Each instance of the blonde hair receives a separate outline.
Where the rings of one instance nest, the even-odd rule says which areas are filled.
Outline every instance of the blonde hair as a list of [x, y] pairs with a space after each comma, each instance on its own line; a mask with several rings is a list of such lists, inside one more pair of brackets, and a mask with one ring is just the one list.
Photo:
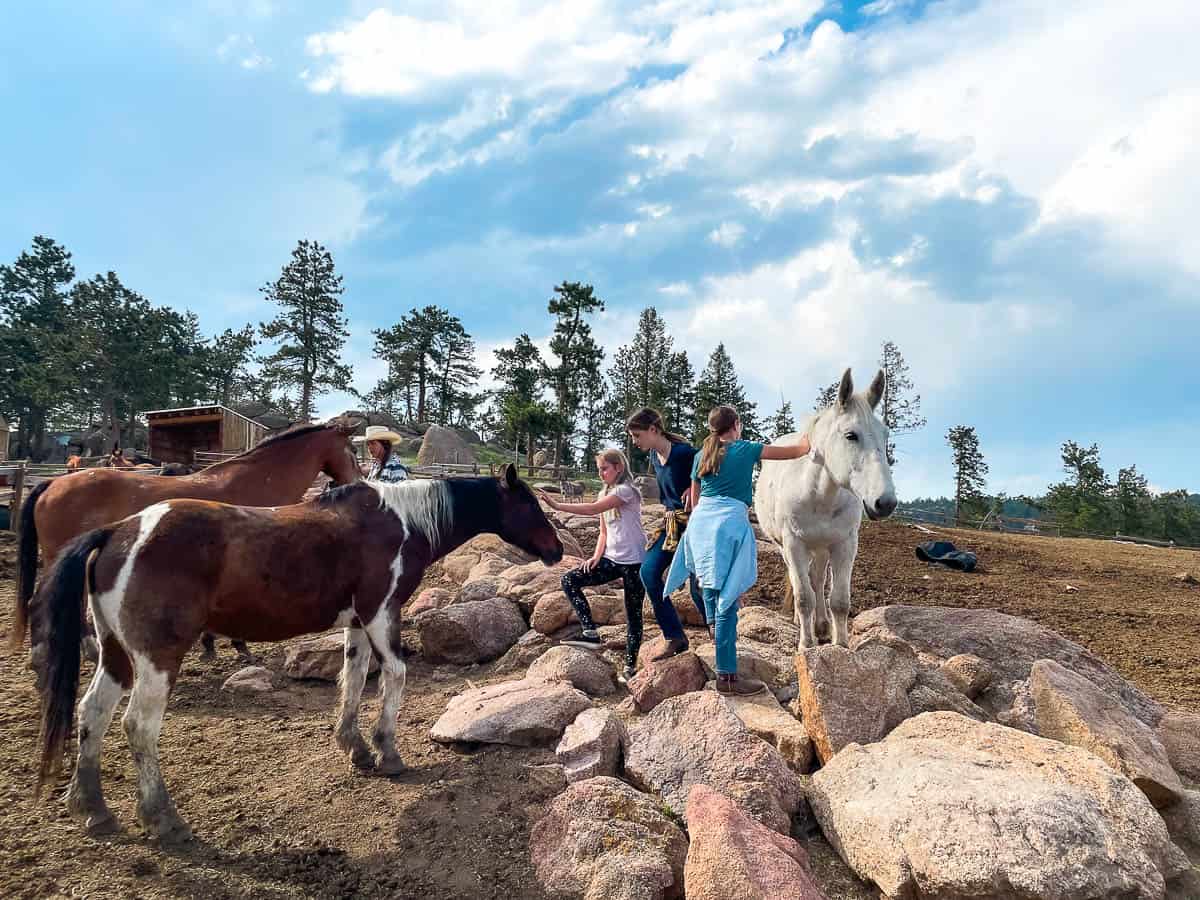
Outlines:
[[[634, 481], [626, 455], [618, 448], [609, 448], [598, 453], [595, 458], [598, 464], [602, 460], [612, 465], [620, 467], [620, 472], [613, 485], [603, 484], [598, 494], [598, 500], [610, 494], [610, 490], [625, 484], [633, 485]], [[619, 506], [602, 514], [609, 522], [620, 518], [622, 508]]]
[[719, 405], [711, 410], [708, 417], [708, 426], [709, 432], [703, 443], [698, 473], [700, 477], [718, 473], [726, 454], [726, 447], [720, 440], [719, 435], [726, 432], [735, 426], [739, 420], [739, 415], [733, 407], [726, 405]]

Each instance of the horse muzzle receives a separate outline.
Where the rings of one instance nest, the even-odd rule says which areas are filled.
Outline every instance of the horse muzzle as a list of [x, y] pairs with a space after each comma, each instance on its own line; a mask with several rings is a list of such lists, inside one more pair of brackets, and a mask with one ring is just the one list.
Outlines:
[[893, 497], [881, 497], [875, 501], [874, 505], [869, 504], [864, 499], [863, 504], [864, 510], [868, 518], [872, 521], [878, 521], [888, 517], [894, 512], [898, 505], [897, 500]]

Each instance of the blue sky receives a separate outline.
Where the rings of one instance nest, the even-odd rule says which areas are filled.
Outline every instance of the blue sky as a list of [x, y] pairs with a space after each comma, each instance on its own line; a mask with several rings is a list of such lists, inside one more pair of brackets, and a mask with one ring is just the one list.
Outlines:
[[[977, 427], [996, 491], [1037, 492], [1059, 477], [1061, 441], [1099, 442], [1109, 472], [1135, 462], [1157, 487], [1198, 489], [1200, 273], [1200, 59], [1190, 44], [1200, 25], [1194, 4], [1094, 2], [716, 2], [302, 4], [214, 1], [175, 10], [161, 3], [43, 4], [9, 12], [0, 39], [0, 97], [9, 127], [0, 148], [0, 258], [12, 260], [37, 232], [54, 236], [73, 252], [81, 275], [111, 269], [153, 301], [194, 309], [209, 332], [270, 316], [258, 294], [302, 236], [327, 243], [345, 277], [352, 338], [346, 353], [364, 390], [379, 377], [369, 334], [417, 304], [440, 303], [462, 318], [486, 355], [521, 331], [547, 338], [546, 298], [561, 279], [590, 281], [609, 305], [596, 330], [610, 350], [628, 340], [641, 307], [657, 305], [697, 368], [722, 339], [761, 410], [773, 409], [781, 393], [800, 408], [848, 365], [866, 382], [883, 339], [899, 343], [922, 395], [928, 428], [901, 438], [897, 486], [907, 498], [951, 489], [946, 429], [960, 423]], [[346, 407], [346, 397], [328, 396], [322, 413]]]

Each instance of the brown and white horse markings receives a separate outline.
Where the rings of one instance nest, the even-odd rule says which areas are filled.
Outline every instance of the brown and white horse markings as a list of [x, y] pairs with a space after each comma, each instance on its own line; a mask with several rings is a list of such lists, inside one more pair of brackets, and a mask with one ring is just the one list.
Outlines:
[[[95, 676], [79, 707], [79, 756], [67, 797], [69, 810], [96, 832], [115, 827], [98, 783], [100, 742], [122, 695], [132, 692], [123, 723], [139, 776], [138, 817], [147, 828], [168, 840], [189, 834], [174, 808], [158, 770], [157, 739], [166, 703], [184, 657], [203, 630], [252, 641], [277, 641], [351, 622], [347, 629], [337, 741], [356, 767], [391, 774], [404, 768], [395, 747], [395, 729], [405, 678], [400, 639], [400, 609], [414, 591], [429, 564], [479, 533], [491, 532], [552, 564], [562, 558], [562, 545], [531, 492], [510, 466], [503, 478], [397, 484], [362, 483], [338, 488], [311, 502], [277, 509], [237, 507], [207, 501], [173, 500], [154, 505], [114, 525], [88, 533], [66, 548], [38, 590], [32, 609], [34, 628], [49, 646], [43, 699], [41, 783], [56, 770], [69, 737], [79, 669], [78, 604], [86, 580], [102, 654]], [[378, 759], [358, 731], [357, 712], [372, 650], [381, 658], [384, 700], [371, 737]]]

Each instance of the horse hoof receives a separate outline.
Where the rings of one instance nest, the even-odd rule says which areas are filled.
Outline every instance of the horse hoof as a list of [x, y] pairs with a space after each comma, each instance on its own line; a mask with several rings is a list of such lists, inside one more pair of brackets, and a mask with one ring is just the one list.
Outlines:
[[118, 824], [112, 814], [106, 812], [106, 814], [89, 817], [85, 823], [85, 828], [89, 836], [96, 837], [113, 834], [119, 830]]
[[380, 761], [375, 771], [382, 776], [390, 776], [402, 774], [409, 769], [398, 755], [397, 757], [385, 758]]
[[190, 828], [182, 819], [177, 816], [164, 815], [144, 826], [161, 844], [175, 844], [187, 842], [193, 840], [193, 834]]
[[350, 761], [353, 768], [359, 771], [372, 772], [376, 770], [376, 762], [373, 754], [364, 747], [353, 749], [350, 755]]

